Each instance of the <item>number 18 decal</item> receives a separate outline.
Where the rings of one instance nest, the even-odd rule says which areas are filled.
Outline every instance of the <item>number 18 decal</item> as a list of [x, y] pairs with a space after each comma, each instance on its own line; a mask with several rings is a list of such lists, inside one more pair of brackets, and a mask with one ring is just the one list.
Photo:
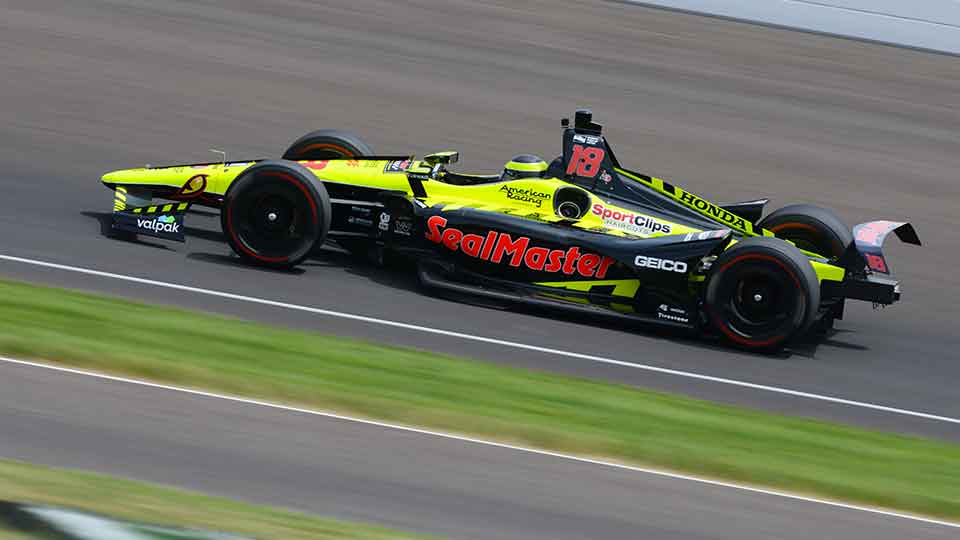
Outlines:
[[580, 144], [573, 145], [573, 152], [566, 171], [566, 175], [575, 174], [582, 177], [591, 178], [596, 176], [599, 170], [599, 166], [605, 155], [605, 151], [601, 148], [590, 146], [586, 147]]
[[868, 264], [869, 269], [882, 273], [889, 273], [889, 271], [882, 255], [868, 254], [864, 254]]

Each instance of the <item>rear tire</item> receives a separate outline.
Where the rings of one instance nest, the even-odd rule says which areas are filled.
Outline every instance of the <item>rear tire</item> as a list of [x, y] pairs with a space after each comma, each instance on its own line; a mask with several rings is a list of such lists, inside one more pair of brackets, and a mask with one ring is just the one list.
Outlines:
[[280, 160], [263, 161], [247, 169], [234, 181], [225, 195], [221, 217], [221, 225], [231, 247], [242, 259], [253, 264], [275, 268], [289, 268], [301, 263], [310, 253], [313, 247], [323, 242], [330, 227], [331, 207], [329, 198], [324, 187], [312, 174], [297, 163]]
[[737, 347], [755, 351], [776, 350], [791, 339], [805, 332], [811, 325], [819, 309], [820, 293], [817, 277], [808, 259], [796, 248], [778, 239], [766, 237], [755, 237], [742, 240], [720, 255], [712, 266], [705, 293], [705, 309], [711, 325], [716, 328], [725, 340]]
[[372, 148], [357, 136], [349, 132], [333, 129], [327, 129], [314, 131], [303, 136], [294, 142], [283, 154], [283, 159], [290, 160], [314, 160], [337, 159], [368, 156], [374, 155]]
[[839, 258], [853, 240], [851, 231], [834, 212], [828, 209], [808, 204], [798, 204], [780, 208], [761, 220], [758, 226], [771, 231], [779, 238], [793, 242], [800, 249], [813, 252], [829, 258]]

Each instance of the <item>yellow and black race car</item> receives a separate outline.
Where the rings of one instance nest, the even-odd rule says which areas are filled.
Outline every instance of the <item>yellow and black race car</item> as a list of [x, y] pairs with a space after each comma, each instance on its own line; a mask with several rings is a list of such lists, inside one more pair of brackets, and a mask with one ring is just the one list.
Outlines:
[[377, 156], [358, 137], [335, 129], [311, 132], [293, 143], [280, 160], [259, 160], [131, 169], [106, 173], [101, 181], [115, 192], [114, 229], [125, 234], [144, 234], [183, 242], [183, 220], [191, 204], [220, 208], [223, 233], [234, 251], [249, 263], [274, 267], [294, 267], [325, 241], [333, 241], [350, 250], [400, 254], [416, 261], [423, 284], [458, 292], [716, 332], [732, 344], [757, 351], [777, 348], [816, 325], [827, 328], [842, 316], [845, 298], [891, 305], [901, 296], [880, 248], [891, 231], [906, 243], [920, 244], [911, 224], [877, 220], [848, 229], [831, 210], [808, 205], [790, 205], [761, 218], [766, 199], [719, 206], [672, 183], [629, 170], [620, 165], [589, 110], [578, 110], [572, 125], [564, 118], [562, 155], [549, 164], [529, 154], [515, 157], [499, 175], [471, 175], [447, 170], [459, 158], [456, 152], [439, 152], [417, 160], [412, 156]]

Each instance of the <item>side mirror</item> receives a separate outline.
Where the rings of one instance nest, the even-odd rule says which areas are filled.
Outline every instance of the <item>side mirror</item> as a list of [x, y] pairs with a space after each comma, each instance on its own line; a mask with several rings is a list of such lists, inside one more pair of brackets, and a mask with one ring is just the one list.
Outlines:
[[454, 164], [459, 161], [459, 153], [456, 151], [445, 151], [431, 154], [424, 156], [423, 161], [432, 166], [437, 165], [443, 165]]

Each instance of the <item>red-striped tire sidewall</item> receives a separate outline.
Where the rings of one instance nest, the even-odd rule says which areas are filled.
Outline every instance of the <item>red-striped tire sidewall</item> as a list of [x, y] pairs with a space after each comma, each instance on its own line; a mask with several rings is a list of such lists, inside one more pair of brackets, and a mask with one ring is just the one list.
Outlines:
[[[289, 267], [300, 263], [310, 252], [314, 244], [322, 242], [329, 227], [330, 217], [330, 204], [322, 185], [312, 179], [310, 173], [303, 171], [302, 167], [293, 162], [271, 161], [258, 164], [244, 172], [241, 177], [234, 181], [225, 195], [221, 218], [222, 229], [234, 251], [243, 258], [255, 264], [274, 267]], [[277, 181], [288, 183], [299, 191], [307, 202], [310, 210], [311, 236], [315, 237], [313, 242], [287, 256], [272, 257], [257, 252], [245, 242], [235, 227], [234, 200], [246, 189], [250, 189], [255, 182], [261, 182], [266, 180]]]
[[359, 157], [373, 155], [372, 148], [356, 135], [346, 131], [331, 129], [324, 129], [309, 133], [301, 137], [289, 146], [283, 155], [283, 159], [301, 161]]
[[[808, 329], [819, 306], [819, 286], [816, 275], [805, 256], [794, 247], [774, 238], [751, 238], [743, 240], [731, 248], [715, 261], [705, 291], [705, 311], [712, 326], [729, 342], [739, 347], [751, 350], [763, 351], [774, 350]], [[793, 284], [797, 309], [793, 318], [793, 326], [777, 334], [764, 336], [753, 339], [738, 332], [730, 326], [723, 313], [723, 306], [714, 305], [720, 286], [733, 286], [722, 281], [730, 270], [738, 265], [756, 261], [773, 265], [785, 274]]]

